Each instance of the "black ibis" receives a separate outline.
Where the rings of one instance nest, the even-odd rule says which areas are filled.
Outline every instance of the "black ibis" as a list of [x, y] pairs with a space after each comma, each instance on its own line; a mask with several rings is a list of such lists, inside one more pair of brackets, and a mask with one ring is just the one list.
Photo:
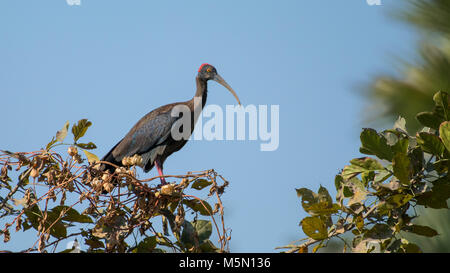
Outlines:
[[[217, 82], [229, 90], [240, 104], [239, 98], [235, 92], [218, 73], [214, 66], [205, 63], [200, 66], [196, 80], [196, 89], [195, 96], [190, 100], [183, 102], [174, 103], [162, 106], [153, 110], [140, 119], [131, 129], [101, 160], [106, 161], [122, 167], [122, 159], [125, 157], [131, 157], [137, 154], [142, 157], [142, 164], [144, 172], [149, 172], [155, 165], [158, 171], [162, 185], [166, 184], [163, 172], [163, 165], [166, 159], [173, 153], [181, 149], [186, 143], [188, 139], [184, 138], [177, 140], [172, 137], [171, 132], [172, 127], [180, 117], [172, 116], [171, 111], [178, 105], [184, 105], [189, 108], [191, 115], [191, 126], [189, 135], [191, 135], [194, 129], [195, 123], [198, 117], [193, 114], [200, 112], [205, 105], [207, 97], [207, 81], [212, 80]], [[104, 164], [101, 169], [113, 171], [116, 170], [110, 165]], [[201, 103], [194, 103], [196, 97]]]

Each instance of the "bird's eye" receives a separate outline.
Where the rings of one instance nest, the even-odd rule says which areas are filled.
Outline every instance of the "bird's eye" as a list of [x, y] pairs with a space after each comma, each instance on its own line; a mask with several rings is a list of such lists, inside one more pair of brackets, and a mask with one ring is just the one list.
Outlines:
[[212, 72], [212, 68], [207, 68], [207, 70], [205, 70], [209, 73]]

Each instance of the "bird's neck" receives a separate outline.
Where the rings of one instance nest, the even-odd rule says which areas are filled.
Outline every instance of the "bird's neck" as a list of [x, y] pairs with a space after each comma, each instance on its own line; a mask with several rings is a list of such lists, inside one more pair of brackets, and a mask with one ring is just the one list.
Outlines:
[[198, 77], [196, 77], [196, 84], [197, 88], [196, 90], [195, 97], [200, 98], [201, 98], [202, 102], [202, 108], [205, 106], [207, 97], [207, 81]]

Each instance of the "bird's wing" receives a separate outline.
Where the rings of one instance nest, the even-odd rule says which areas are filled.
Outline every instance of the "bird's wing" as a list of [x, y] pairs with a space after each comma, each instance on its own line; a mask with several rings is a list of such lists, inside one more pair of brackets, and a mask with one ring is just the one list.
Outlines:
[[135, 154], [142, 154], [147, 152], [156, 146], [164, 142], [169, 137], [172, 126], [179, 117], [173, 117], [169, 111], [154, 115], [147, 115], [142, 118], [130, 131], [113, 150], [112, 154], [116, 160], [120, 160], [126, 156], [132, 156]]

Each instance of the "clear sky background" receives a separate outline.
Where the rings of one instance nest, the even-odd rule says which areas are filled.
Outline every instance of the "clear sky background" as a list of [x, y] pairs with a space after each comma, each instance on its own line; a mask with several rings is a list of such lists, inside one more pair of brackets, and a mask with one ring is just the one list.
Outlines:
[[[274, 248], [304, 237], [298, 223], [305, 216], [294, 188], [307, 187], [316, 191], [320, 185], [326, 186], [334, 197], [334, 175], [353, 158], [358, 156], [360, 128], [370, 126], [362, 122], [365, 104], [364, 98], [357, 93], [357, 86], [368, 81], [380, 72], [396, 70], [392, 56], [406, 57], [414, 51], [415, 37], [408, 28], [390, 19], [387, 15], [400, 1], [382, 0], [382, 6], [369, 6], [365, 0], [219, 1], [161, 1], [81, 0], [81, 6], [69, 6], [65, 0], [39, 1], [0, 1], [0, 149], [15, 151], [37, 150], [44, 146], [68, 119], [72, 124], [84, 117], [94, 123], [84, 138], [97, 144], [96, 154], [100, 157], [116, 144], [143, 115], [160, 105], [189, 99], [194, 95], [196, 70], [204, 61], [214, 65], [222, 76], [237, 92], [243, 104], [280, 105], [280, 144], [278, 150], [271, 152], [260, 152], [260, 141], [191, 141], [180, 151], [172, 155], [165, 163], [165, 174], [181, 174], [214, 168], [231, 182], [224, 196], [226, 225], [232, 229], [231, 252], [273, 252]], [[208, 103], [221, 105], [234, 104], [235, 100], [227, 90], [216, 83], [210, 83]], [[16, 250], [25, 248], [34, 237], [25, 236], [14, 244], [1, 248]], [[156, 176], [155, 170], [146, 175]]]

